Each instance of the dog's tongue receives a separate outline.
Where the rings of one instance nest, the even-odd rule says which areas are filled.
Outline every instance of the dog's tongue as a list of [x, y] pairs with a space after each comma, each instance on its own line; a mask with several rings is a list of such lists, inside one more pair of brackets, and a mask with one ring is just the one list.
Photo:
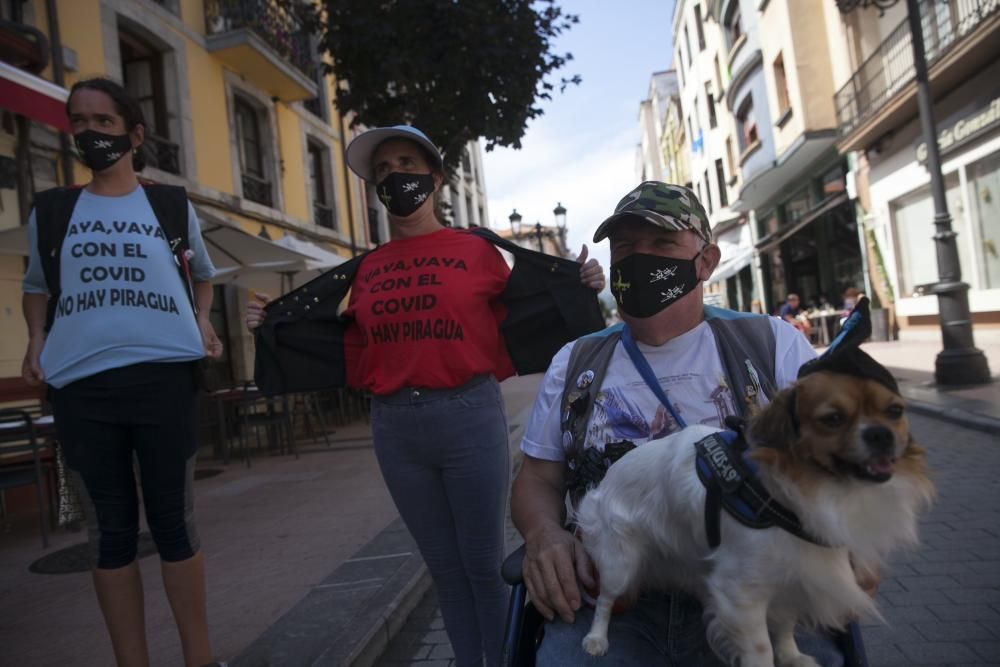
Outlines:
[[880, 458], [875, 458], [868, 461], [866, 467], [872, 472], [878, 475], [891, 475], [894, 471], [895, 459], [887, 457]]

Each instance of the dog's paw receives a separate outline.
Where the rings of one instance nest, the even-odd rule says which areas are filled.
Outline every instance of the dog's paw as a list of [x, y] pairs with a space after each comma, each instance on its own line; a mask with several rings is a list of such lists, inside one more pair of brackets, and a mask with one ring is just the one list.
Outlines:
[[796, 656], [784, 659], [777, 659], [776, 662], [777, 667], [822, 667], [815, 659], [810, 656], [801, 653]]
[[587, 653], [593, 656], [604, 656], [607, 652], [609, 644], [607, 637], [591, 633], [585, 636], [582, 642], [582, 646]]

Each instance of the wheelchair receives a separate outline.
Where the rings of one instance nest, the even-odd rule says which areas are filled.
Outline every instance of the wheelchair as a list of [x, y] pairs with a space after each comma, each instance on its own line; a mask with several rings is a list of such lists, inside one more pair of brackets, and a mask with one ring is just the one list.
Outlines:
[[[501, 667], [534, 667], [536, 650], [543, 638], [545, 625], [545, 619], [527, 599], [527, 591], [522, 574], [522, 569], [525, 547], [522, 545], [505, 559], [501, 570], [504, 580], [512, 587], [505, 631]], [[856, 622], [851, 622], [845, 630], [832, 634], [833, 640], [843, 655], [845, 667], [868, 667], [860, 628]]]

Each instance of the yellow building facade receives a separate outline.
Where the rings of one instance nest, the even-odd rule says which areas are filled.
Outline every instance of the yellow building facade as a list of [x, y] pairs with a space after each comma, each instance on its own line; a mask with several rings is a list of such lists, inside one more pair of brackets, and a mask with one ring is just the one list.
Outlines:
[[[0, 35], [0, 84], [39, 93], [55, 104], [77, 80], [103, 75], [123, 83], [140, 102], [146, 117], [147, 167], [140, 176], [159, 182], [185, 186], [204, 226], [244, 233], [274, 258], [287, 254], [286, 269], [273, 272], [247, 266], [228, 266], [217, 287], [213, 319], [228, 348], [226, 364], [218, 369], [218, 381], [239, 382], [252, 376], [252, 345], [239, 316], [253, 291], [279, 292], [310, 277], [318, 266], [330, 266], [378, 243], [379, 225], [369, 225], [371, 191], [344, 166], [344, 147], [350, 139], [348, 124], [332, 104], [336, 81], [320, 72], [315, 39], [301, 32], [286, 3], [269, 0], [58, 0], [54, 16], [44, 0], [4, 4]], [[0, 181], [0, 325], [4, 331], [0, 345], [0, 378], [19, 375], [27, 335], [20, 313], [20, 282], [25, 266], [25, 188], [36, 191], [66, 183], [66, 162], [76, 183], [87, 182], [89, 172], [63, 149], [69, 145], [45, 119], [30, 118], [30, 149], [24, 146], [23, 117], [44, 106], [33, 100], [19, 106], [9, 94], [0, 104], [0, 163], [16, 177]], [[55, 54], [63, 56], [61, 82]], [[209, 249], [224, 258], [226, 247]]]

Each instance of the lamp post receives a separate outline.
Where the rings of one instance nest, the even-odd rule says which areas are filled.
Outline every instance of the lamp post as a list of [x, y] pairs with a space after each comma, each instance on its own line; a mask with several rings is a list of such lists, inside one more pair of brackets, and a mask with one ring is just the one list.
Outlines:
[[508, 217], [510, 222], [515, 242], [520, 234], [522, 217], [516, 210], [516, 207]]
[[[925, 50], [918, 0], [906, 0], [914, 63], [917, 102], [924, 140], [927, 147], [927, 167], [930, 175], [932, 196], [935, 212], [934, 219], [936, 252], [938, 269], [938, 281], [930, 285], [928, 291], [937, 295], [940, 326], [942, 331], [943, 350], [938, 353], [935, 362], [935, 382], [940, 385], [966, 385], [989, 383], [991, 378], [987, 360], [983, 352], [975, 347], [968, 298], [969, 285], [961, 281], [961, 269], [954, 232], [951, 225], [952, 219], [948, 211], [932, 104], [929, 88]], [[875, 7], [882, 11], [895, 4], [899, 0], [835, 0], [842, 13], [847, 14], [856, 7]]]
[[553, 209], [553, 213], [560, 240], [561, 247], [559, 251], [561, 255], [568, 255], [566, 244], [567, 216], [565, 207], [561, 206], [561, 202]]
[[543, 228], [539, 221], [536, 221], [534, 234], [535, 234], [537, 240], [539, 252], [544, 252], [543, 241]]

